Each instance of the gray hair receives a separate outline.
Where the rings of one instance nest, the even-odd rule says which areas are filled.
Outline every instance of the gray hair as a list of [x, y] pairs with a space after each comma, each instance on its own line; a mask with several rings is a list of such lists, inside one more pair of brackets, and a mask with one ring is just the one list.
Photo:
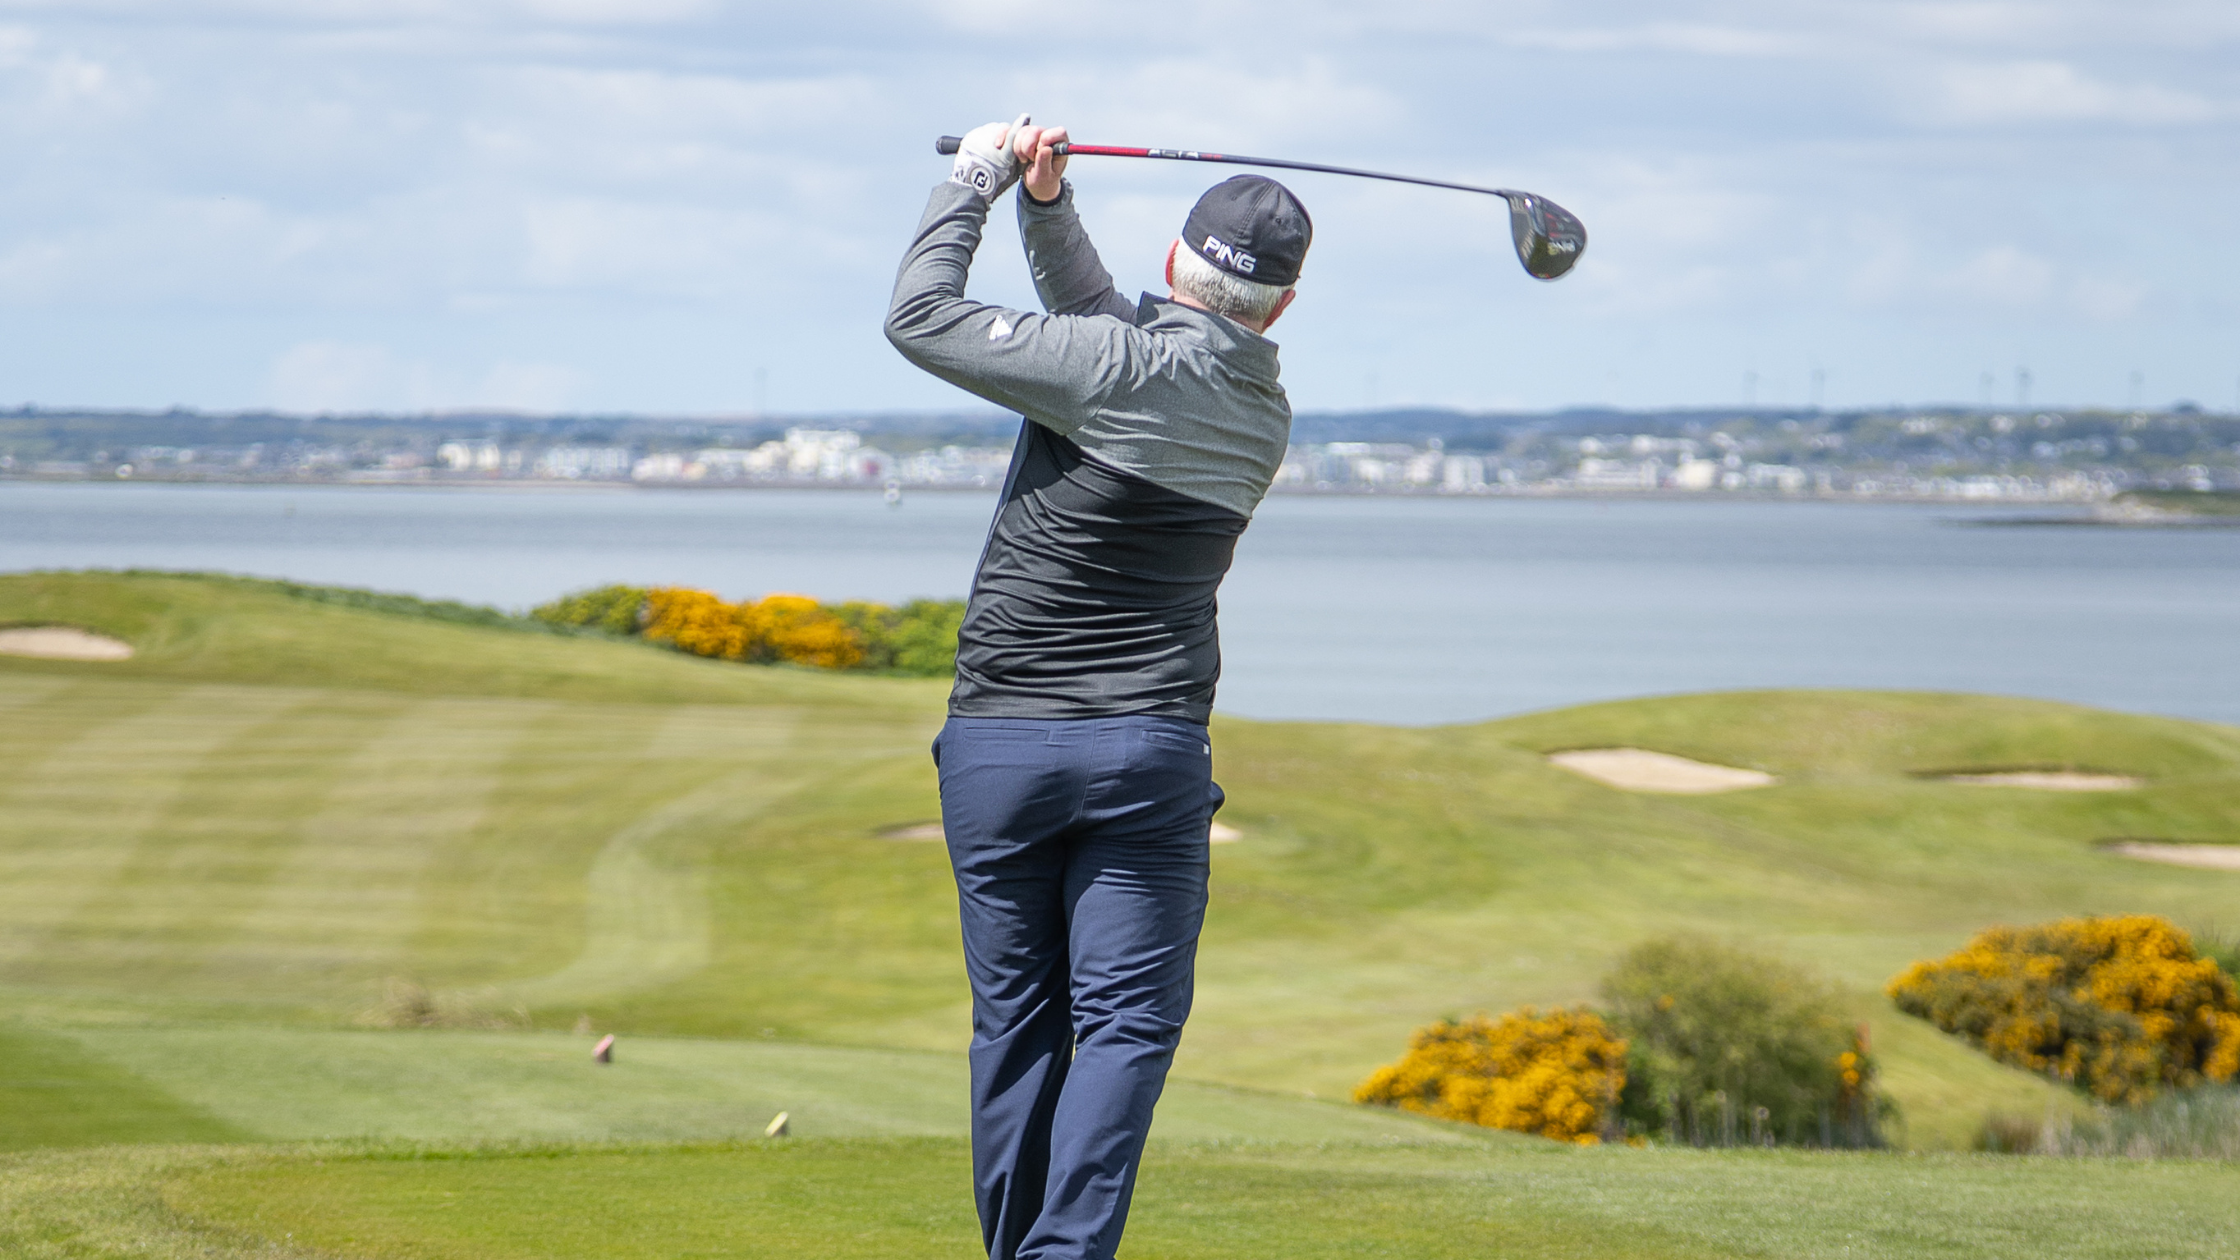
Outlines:
[[1174, 250], [1171, 285], [1175, 293], [1188, 297], [1213, 312], [1254, 326], [1264, 326], [1274, 314], [1288, 287], [1256, 282], [1237, 277], [1215, 267], [1184, 243]]

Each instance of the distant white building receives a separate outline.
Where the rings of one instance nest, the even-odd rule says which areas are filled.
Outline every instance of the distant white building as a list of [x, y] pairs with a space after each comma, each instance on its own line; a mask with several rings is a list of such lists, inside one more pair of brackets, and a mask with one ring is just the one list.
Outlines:
[[1581, 459], [1572, 483], [1579, 488], [1599, 490], [1652, 490], [1658, 488], [1662, 480], [1663, 469], [1659, 460], [1651, 459], [1636, 462], [1590, 456]]
[[1010, 447], [968, 447], [949, 445], [935, 450], [921, 451], [893, 460], [890, 476], [906, 485], [992, 486], [1000, 484], [1007, 473], [1012, 452]]
[[1793, 466], [1755, 463], [1748, 466], [1746, 474], [1748, 486], [1753, 489], [1774, 489], [1784, 493], [1799, 493], [1806, 489], [1810, 480], [1809, 475], [1802, 469]]
[[697, 478], [705, 472], [704, 467], [695, 461], [688, 461], [684, 455], [674, 452], [657, 452], [638, 459], [632, 466], [631, 477], [637, 481], [678, 481]]
[[632, 464], [630, 448], [614, 446], [601, 447], [561, 446], [547, 449], [536, 459], [535, 470], [540, 476], [571, 480], [619, 479], [631, 475]]
[[1446, 493], [1466, 493], [1483, 491], [1487, 485], [1485, 462], [1482, 457], [1467, 455], [1449, 455], [1443, 457], [1440, 474], [1440, 488]]

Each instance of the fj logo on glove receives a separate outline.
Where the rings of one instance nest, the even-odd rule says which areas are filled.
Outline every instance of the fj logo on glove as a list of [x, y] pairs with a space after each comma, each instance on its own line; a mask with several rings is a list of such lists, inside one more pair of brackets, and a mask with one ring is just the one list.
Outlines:
[[1209, 235], [1205, 239], [1201, 251], [1209, 260], [1222, 267], [1249, 275], [1255, 271], [1256, 259], [1251, 253], [1235, 249], [1215, 236]]

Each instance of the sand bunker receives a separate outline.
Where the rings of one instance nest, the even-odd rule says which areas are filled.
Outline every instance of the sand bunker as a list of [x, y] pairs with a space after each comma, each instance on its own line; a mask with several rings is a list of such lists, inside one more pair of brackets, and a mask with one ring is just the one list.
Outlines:
[[[893, 829], [882, 833], [884, 838], [896, 841], [946, 841], [942, 825], [937, 822]], [[1209, 842], [1215, 844], [1231, 843], [1243, 839], [1243, 833], [1237, 829], [1215, 821], [1211, 826]]]
[[1974, 785], [1999, 786], [2051, 791], [2090, 792], [2125, 790], [2141, 786], [2140, 779], [2122, 775], [2065, 771], [2014, 771], [1939, 775], [1934, 777], [1944, 782]]
[[88, 661], [113, 661], [129, 659], [134, 653], [133, 647], [123, 641], [70, 627], [49, 626], [0, 629], [0, 654], [35, 658]]
[[2138, 860], [2201, 869], [2240, 872], [2240, 844], [2201, 844], [2140, 841], [2122, 841], [2106, 845], [2107, 851]]
[[1668, 754], [1634, 748], [1574, 749], [1550, 754], [1548, 759], [1558, 766], [1613, 787], [1628, 791], [1673, 794], [1710, 794], [1768, 786], [1778, 780], [1765, 772], [1700, 762]]

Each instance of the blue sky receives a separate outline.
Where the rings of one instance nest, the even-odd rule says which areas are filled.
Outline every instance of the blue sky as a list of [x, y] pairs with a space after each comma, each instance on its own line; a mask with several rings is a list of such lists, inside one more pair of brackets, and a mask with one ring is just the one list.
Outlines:
[[[953, 408], [970, 401], [902, 364], [877, 331], [895, 260], [945, 163], [930, 138], [1026, 109], [1089, 140], [1266, 154], [1528, 187], [1577, 211], [1593, 242], [1574, 276], [1546, 286], [1515, 267], [1498, 201], [1325, 177], [1291, 179], [1319, 226], [1296, 306], [1276, 332], [1297, 407], [1807, 404], [2015, 403], [2019, 367], [2035, 405], [2240, 404], [2240, 8], [2229, 0], [1987, 2], [1341, 3], [1038, 4], [1001, 0], [733, 4], [710, 0], [0, 0], [0, 403], [413, 410], [475, 406], [709, 414]], [[1208, 168], [1082, 159], [1073, 172], [1086, 219], [1124, 289], [1146, 288]], [[1023, 306], [1032, 300], [1006, 208], [982, 251], [974, 295]]]

